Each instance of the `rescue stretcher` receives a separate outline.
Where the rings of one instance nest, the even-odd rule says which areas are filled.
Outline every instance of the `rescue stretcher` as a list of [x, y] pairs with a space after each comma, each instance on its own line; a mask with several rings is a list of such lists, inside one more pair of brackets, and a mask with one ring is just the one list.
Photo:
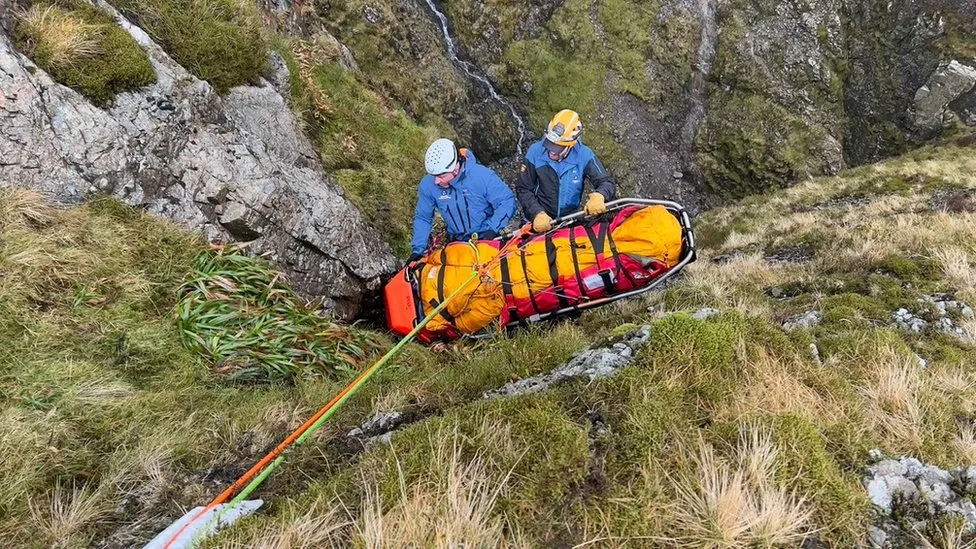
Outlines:
[[[483, 332], [489, 322], [502, 328], [532, 323], [595, 308], [646, 293], [671, 279], [696, 258], [695, 238], [689, 215], [680, 204], [671, 201], [627, 198], [608, 202], [606, 213], [594, 219], [580, 212], [554, 220], [552, 229], [546, 233], [520, 236], [512, 256], [501, 258], [500, 265], [465, 294], [462, 301], [423, 329], [418, 337], [422, 341], [450, 340]], [[384, 292], [388, 327], [395, 333], [404, 335], [414, 328], [449, 292], [452, 282], [488, 259], [514, 237], [510, 233], [495, 239], [456, 243], [433, 249], [419, 263], [403, 268], [387, 285]]]

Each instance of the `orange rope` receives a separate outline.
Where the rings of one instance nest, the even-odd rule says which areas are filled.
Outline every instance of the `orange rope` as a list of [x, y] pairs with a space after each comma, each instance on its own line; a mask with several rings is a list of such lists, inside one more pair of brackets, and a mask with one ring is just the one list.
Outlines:
[[[170, 549], [175, 541], [197, 521], [204, 515], [229, 499], [239, 490], [245, 486], [270, 463], [278, 457], [345, 396], [360, 381], [371, 373], [369, 368], [356, 378], [314, 415], [294, 431], [275, 448], [260, 460], [230, 486], [222, 492], [185, 524], [165, 545], [163, 549]], [[504, 246], [500, 248], [497, 256], [483, 265], [478, 266], [478, 271], [482, 276], [486, 275], [491, 266], [502, 258], [504, 252], [517, 243], [520, 239], [531, 231], [531, 224], [527, 224], [518, 230]]]

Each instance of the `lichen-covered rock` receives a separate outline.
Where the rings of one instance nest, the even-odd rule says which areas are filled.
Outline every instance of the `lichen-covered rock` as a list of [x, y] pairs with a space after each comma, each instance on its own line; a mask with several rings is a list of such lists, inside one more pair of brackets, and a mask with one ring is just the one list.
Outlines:
[[[943, 294], [929, 296], [918, 297], [919, 310], [912, 312], [905, 308], [900, 308], [892, 313], [893, 326], [900, 329], [920, 333], [927, 329], [945, 333], [965, 340], [972, 339], [970, 335], [957, 323], [961, 320], [973, 318], [974, 314], [972, 307], [965, 303]], [[924, 367], [926, 362], [919, 356], [920, 365]]]
[[584, 350], [576, 355], [571, 360], [548, 373], [519, 380], [484, 394], [485, 398], [506, 397], [543, 391], [554, 385], [568, 380], [582, 378], [591, 380], [613, 376], [621, 369], [630, 364], [636, 351], [647, 345], [651, 336], [651, 326], [644, 326], [629, 334], [624, 340], [609, 347], [603, 347]]
[[808, 312], [792, 317], [783, 323], [784, 330], [789, 331], [793, 331], [799, 329], [811, 329], [821, 324], [823, 314], [819, 311], [808, 311]]
[[863, 484], [871, 501], [876, 508], [873, 524], [868, 528], [868, 539], [872, 547], [909, 547], [921, 545], [919, 535], [932, 535], [928, 528], [942, 520], [950, 519], [962, 521], [962, 534], [970, 536], [976, 532], [976, 507], [971, 500], [974, 495], [972, 479], [973, 467], [954, 469], [951, 473], [933, 465], [924, 465], [915, 458], [884, 459], [868, 468]]
[[8, 36], [0, 29], [0, 185], [30, 187], [61, 203], [79, 202], [92, 193], [105, 193], [204, 233], [211, 241], [253, 241], [249, 249], [257, 253], [266, 252], [284, 268], [296, 288], [308, 296], [327, 298], [326, 304], [339, 314], [355, 314], [365, 293], [378, 290], [382, 277], [398, 268], [391, 250], [344, 197], [335, 182], [324, 172], [281, 95], [270, 85], [236, 88], [223, 98], [177, 64], [138, 28], [116, 15], [118, 21], [146, 49], [158, 77], [157, 83], [135, 92], [120, 94], [106, 110], [95, 107], [77, 93], [52, 81], [50, 77], [13, 48]]

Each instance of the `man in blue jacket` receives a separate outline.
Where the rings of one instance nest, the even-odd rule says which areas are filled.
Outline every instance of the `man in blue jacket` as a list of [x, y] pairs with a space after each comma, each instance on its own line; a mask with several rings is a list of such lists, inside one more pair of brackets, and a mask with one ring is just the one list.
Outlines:
[[597, 215], [606, 212], [605, 202], [614, 198], [616, 190], [614, 181], [590, 148], [583, 144], [580, 138], [582, 127], [578, 114], [571, 110], [562, 110], [553, 117], [543, 138], [529, 147], [522, 165], [520, 175], [516, 183], [516, 193], [526, 219], [532, 220], [534, 232], [545, 232], [551, 229], [553, 219], [576, 212], [580, 209], [584, 187], [584, 180], [588, 180], [593, 190], [588, 196], [583, 209], [587, 215]]
[[435, 211], [439, 212], [447, 226], [449, 240], [466, 240], [476, 233], [479, 239], [493, 239], [505, 228], [516, 209], [516, 202], [512, 191], [491, 169], [477, 163], [474, 153], [467, 149], [458, 150], [452, 141], [447, 139], [438, 139], [431, 144], [425, 155], [425, 164], [428, 174], [421, 180], [418, 190], [418, 198], [413, 223], [412, 254], [407, 262], [411, 263], [421, 258], [427, 249]]

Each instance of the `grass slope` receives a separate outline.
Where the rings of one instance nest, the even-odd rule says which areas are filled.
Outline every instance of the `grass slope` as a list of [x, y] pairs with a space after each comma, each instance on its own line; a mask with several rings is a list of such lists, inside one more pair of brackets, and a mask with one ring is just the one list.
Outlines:
[[30, 8], [19, 15], [13, 34], [16, 46], [58, 82], [78, 91], [98, 105], [106, 105], [117, 93], [134, 90], [153, 83], [156, 77], [148, 58], [139, 45], [104, 12], [81, 0], [53, 0], [33, 3]]
[[[953, 193], [976, 190], [974, 149], [949, 144], [704, 214], [697, 222], [703, 254], [680, 283], [650, 298], [587, 314], [579, 322], [537, 327], [506, 338], [460, 344], [439, 355], [411, 345], [258, 491], [270, 503], [265, 511], [207, 542], [210, 547], [435, 546], [795, 546], [811, 535], [834, 548], [863, 542], [870, 508], [859, 478], [872, 447], [947, 467], [972, 463], [976, 356], [972, 344], [929, 329], [917, 334], [890, 328], [890, 313], [901, 306], [929, 315], [917, 298], [942, 291], [973, 304], [976, 215], [942, 207]], [[241, 386], [222, 383], [180, 346], [171, 310], [175, 292], [200, 246], [168, 226], [106, 202], [64, 212], [48, 210], [29, 195], [6, 192], [2, 198], [1, 355], [8, 367], [0, 380], [3, 466], [0, 536], [21, 544], [138, 544], [190, 507], [207, 501], [340, 388], [345, 380], [297, 378], [292, 385]], [[617, 377], [509, 399], [481, 400], [481, 393], [509, 381], [547, 371], [584, 347], [619, 336], [621, 323], [653, 323], [652, 342]], [[412, 422], [386, 443], [363, 447], [343, 436], [378, 411], [400, 410]], [[823, 312], [820, 326], [786, 333], [780, 324], [792, 315], [813, 310]], [[703, 321], [687, 314], [705, 306], [719, 314]], [[972, 337], [974, 321], [956, 318]]]

